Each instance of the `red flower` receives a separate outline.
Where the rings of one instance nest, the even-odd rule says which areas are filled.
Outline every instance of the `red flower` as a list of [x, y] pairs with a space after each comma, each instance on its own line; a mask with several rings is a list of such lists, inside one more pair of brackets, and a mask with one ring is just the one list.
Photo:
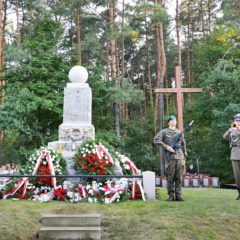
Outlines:
[[93, 163], [89, 158], [88, 161], [92, 166], [93, 164]]
[[66, 189], [56, 189], [54, 192], [55, 197], [56, 196], [64, 195], [68, 192], [67, 191]]
[[80, 169], [81, 169], [87, 173], [94, 174], [108, 174], [109, 172], [109, 167], [110, 169], [112, 165], [113, 164], [109, 163], [108, 158], [104, 153], [100, 159], [97, 154], [98, 153], [90, 153], [87, 155], [84, 156], [84, 158], [80, 152], [79, 151], [79, 155], [76, 158], [77, 163], [76, 166]]
[[65, 199], [65, 197], [63, 196], [61, 196], [59, 197], [58, 198], [59, 201], [64, 201]]

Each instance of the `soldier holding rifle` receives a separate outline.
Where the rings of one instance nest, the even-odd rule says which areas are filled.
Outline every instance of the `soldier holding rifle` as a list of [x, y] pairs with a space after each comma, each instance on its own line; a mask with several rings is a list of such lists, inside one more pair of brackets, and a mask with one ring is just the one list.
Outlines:
[[182, 194], [181, 182], [182, 172], [182, 164], [187, 154], [185, 141], [182, 132], [176, 128], [177, 121], [175, 116], [171, 115], [168, 119], [168, 128], [161, 130], [154, 138], [154, 143], [160, 145], [163, 149], [163, 159], [164, 157], [166, 167], [167, 185], [168, 194], [169, 196], [167, 200], [170, 201], [183, 201]]

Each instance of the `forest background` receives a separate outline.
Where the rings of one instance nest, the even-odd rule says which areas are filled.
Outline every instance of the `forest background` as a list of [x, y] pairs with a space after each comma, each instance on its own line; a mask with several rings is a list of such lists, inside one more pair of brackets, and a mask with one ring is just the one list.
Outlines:
[[152, 170], [160, 175], [159, 148], [153, 144], [153, 136], [166, 125], [166, 116], [176, 113], [174, 94], [155, 95], [154, 89], [161, 87], [171, 87], [174, 77], [174, 69], [176, 65], [182, 66], [182, 86], [203, 88], [203, 93], [184, 95], [184, 123], [195, 119], [195, 125], [186, 136], [188, 148], [187, 165], [192, 163], [196, 167], [198, 161], [200, 172], [220, 177], [222, 182], [233, 182], [231, 165], [229, 158], [229, 143], [222, 140], [222, 135], [230, 126], [233, 115], [240, 111], [240, 0], [178, 0], [174, 1], [154, 0], [92, 0], [0, 0], [0, 70], [1, 96], [0, 119], [1, 139], [0, 164], [11, 163], [24, 164], [31, 151], [58, 138], [58, 126], [62, 123], [63, 105], [63, 91], [68, 81], [68, 73], [72, 66], [80, 64], [86, 67], [89, 72], [89, 83], [93, 92], [93, 124], [96, 130], [96, 140], [107, 142], [123, 153], [127, 155], [143, 170]]

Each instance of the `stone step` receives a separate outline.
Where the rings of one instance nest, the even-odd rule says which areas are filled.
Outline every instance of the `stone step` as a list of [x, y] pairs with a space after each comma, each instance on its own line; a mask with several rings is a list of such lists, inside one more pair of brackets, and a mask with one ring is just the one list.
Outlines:
[[99, 227], [44, 227], [39, 230], [38, 237], [39, 240], [71, 240], [75, 239], [82, 240], [100, 240], [101, 238], [101, 228]]
[[53, 226], [66, 227], [82, 227], [86, 226], [90, 227], [99, 226], [101, 225], [101, 215], [99, 214], [91, 214], [71, 215], [60, 215], [52, 214], [43, 215], [41, 221], [44, 226], [48, 226], [55, 227]]

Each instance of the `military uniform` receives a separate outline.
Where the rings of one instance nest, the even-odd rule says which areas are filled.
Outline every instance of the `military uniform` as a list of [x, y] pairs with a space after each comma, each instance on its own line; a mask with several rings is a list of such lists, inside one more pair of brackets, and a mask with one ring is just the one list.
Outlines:
[[230, 128], [224, 133], [223, 138], [230, 141], [231, 153], [230, 159], [232, 163], [233, 171], [239, 194], [237, 200], [240, 200], [240, 129], [236, 128]]
[[176, 149], [175, 148], [175, 153], [172, 153], [167, 150], [167, 147], [171, 145], [173, 139], [180, 131], [176, 129], [167, 128], [162, 130], [154, 137], [154, 142], [155, 144], [159, 144], [163, 149], [163, 157], [165, 161], [166, 170], [167, 182], [167, 187], [169, 198], [174, 198], [174, 192], [175, 194], [175, 198], [176, 200], [181, 199], [182, 192], [181, 189], [182, 163], [184, 161], [186, 153], [186, 145], [184, 140], [183, 138], [181, 142], [182, 148]]

